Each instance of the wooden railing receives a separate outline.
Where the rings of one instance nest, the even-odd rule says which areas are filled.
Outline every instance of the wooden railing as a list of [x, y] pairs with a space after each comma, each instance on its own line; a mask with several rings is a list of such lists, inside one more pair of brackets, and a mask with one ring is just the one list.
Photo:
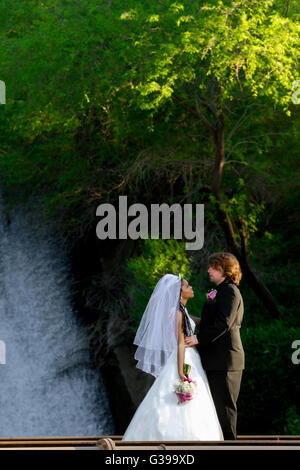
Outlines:
[[216, 441], [177, 441], [147, 441], [149, 442], [141, 441], [123, 441], [116, 438], [108, 437], [100, 439], [97, 444], [102, 450], [224, 450], [229, 450], [233, 449], [246, 450], [269, 449], [273, 450], [277, 449], [284, 450], [295, 449], [300, 450], [300, 436], [284, 436], [277, 435], [273, 436], [238, 436], [236, 440]]
[[0, 438], [0, 450], [7, 450], [11, 449], [16, 450], [25, 449], [32, 450], [30, 449], [49, 450], [47, 449], [56, 450], [100, 450], [101, 448], [98, 444], [99, 440], [108, 437], [113, 440], [118, 440], [122, 439], [122, 436], [70, 436], [66, 437], [27, 437], [13, 438], [9, 437], [5, 438], [4, 437]]
[[300, 436], [293, 436], [273, 435], [267, 436], [255, 435], [239, 435], [236, 440], [230, 441], [163, 441], [122, 441], [122, 436], [80, 436], [58, 437], [48, 437], [0, 438], [0, 450], [30, 450], [34, 449], [43, 450], [110, 450], [114, 451], [121, 450], [151, 450], [155, 451], [176, 450], [229, 450], [233, 449], [240, 450], [255, 450], [259, 449], [284, 450], [295, 449], [300, 450]]

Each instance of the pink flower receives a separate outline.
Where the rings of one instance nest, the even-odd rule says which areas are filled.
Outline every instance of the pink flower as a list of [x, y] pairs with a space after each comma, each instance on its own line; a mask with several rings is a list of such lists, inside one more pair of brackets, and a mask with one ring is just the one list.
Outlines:
[[207, 300], [212, 300], [216, 297], [217, 291], [215, 290], [214, 290], [210, 291], [210, 292], [206, 294]]
[[190, 383], [193, 382], [192, 379], [191, 380], [188, 374], [185, 374], [185, 378], [184, 381], [186, 381]]
[[191, 393], [189, 392], [184, 393], [176, 392], [176, 394], [178, 397], [181, 403], [184, 403], [188, 401], [191, 401], [193, 397]]

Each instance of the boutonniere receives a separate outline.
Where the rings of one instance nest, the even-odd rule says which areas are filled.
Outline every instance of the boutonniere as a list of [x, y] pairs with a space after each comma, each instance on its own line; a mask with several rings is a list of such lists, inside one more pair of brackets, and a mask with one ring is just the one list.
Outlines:
[[214, 290], [209, 291], [206, 295], [207, 300], [210, 301], [214, 301], [215, 298], [217, 293], [217, 290], [214, 289]]

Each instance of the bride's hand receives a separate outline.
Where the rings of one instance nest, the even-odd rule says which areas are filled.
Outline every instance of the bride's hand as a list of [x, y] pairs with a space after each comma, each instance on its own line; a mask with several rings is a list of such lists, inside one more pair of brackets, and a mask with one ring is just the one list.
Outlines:
[[185, 337], [185, 347], [189, 347], [199, 344], [198, 340], [196, 335], [191, 335], [193, 336], [189, 336]]
[[186, 375], [182, 375], [180, 374], [179, 376], [181, 381], [184, 381], [186, 377], [184, 376]]

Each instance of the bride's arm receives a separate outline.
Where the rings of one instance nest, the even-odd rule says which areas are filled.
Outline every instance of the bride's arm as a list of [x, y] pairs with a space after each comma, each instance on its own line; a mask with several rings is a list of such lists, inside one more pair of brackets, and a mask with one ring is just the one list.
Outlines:
[[177, 356], [178, 372], [180, 379], [183, 380], [185, 378], [183, 369], [185, 354], [185, 348], [184, 335], [182, 325], [182, 315], [181, 311], [179, 311], [178, 318], [178, 352]]

